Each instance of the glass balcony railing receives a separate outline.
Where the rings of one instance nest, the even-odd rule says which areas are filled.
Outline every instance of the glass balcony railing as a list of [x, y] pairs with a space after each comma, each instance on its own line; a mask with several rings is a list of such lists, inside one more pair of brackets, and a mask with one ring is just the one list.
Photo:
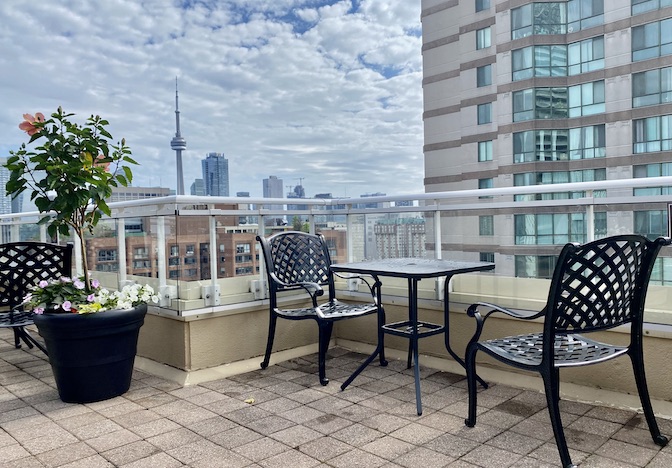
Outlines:
[[[668, 206], [671, 201], [668, 195], [633, 196], [644, 188], [672, 187], [672, 177], [648, 178], [485, 189], [407, 195], [340, 199], [300, 199], [280, 199], [178, 196], [112, 203], [113, 216], [103, 220], [85, 241], [93, 276], [112, 289], [131, 281], [149, 283], [159, 291], [161, 313], [183, 316], [210, 313], [250, 304], [266, 298], [264, 268], [256, 236], [292, 229], [324, 234], [334, 262], [400, 257], [420, 257], [491, 261], [497, 265], [493, 272], [455, 277], [448, 286], [452, 288], [451, 299], [461, 304], [485, 299], [518, 308], [535, 310], [543, 303], [558, 252], [566, 242], [582, 242], [619, 233], [637, 233], [653, 237], [668, 235]], [[672, 248], [664, 248], [657, 263], [649, 292], [647, 321], [671, 326]], [[33, 212], [0, 216], [1, 241], [48, 240], [45, 227], [36, 223], [40, 214]], [[421, 294], [428, 300], [440, 298], [441, 281], [427, 281]], [[386, 280], [383, 292], [389, 296], [406, 296], [405, 284]], [[342, 280], [336, 287], [356, 295], [357, 285]], [[75, 242], [76, 260], [81, 257], [79, 242]], [[60, 243], [72, 241], [71, 237], [58, 239]], [[670, 193], [664, 190], [643, 193]], [[576, 196], [555, 196], [568, 193]]]

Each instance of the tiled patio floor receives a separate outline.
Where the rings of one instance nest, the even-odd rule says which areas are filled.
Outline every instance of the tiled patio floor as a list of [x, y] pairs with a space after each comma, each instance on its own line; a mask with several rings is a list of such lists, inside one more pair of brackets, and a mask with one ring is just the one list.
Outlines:
[[[543, 467], [560, 465], [542, 394], [495, 384], [479, 394], [480, 416], [475, 428], [466, 428], [463, 422], [466, 412], [466, 381], [460, 376], [424, 368], [422, 386], [424, 414], [419, 418], [415, 411], [413, 380], [403, 361], [392, 361], [386, 369], [372, 364], [346, 391], [340, 391], [339, 385], [365, 357], [340, 348], [332, 349], [327, 372], [332, 381], [327, 387], [319, 386], [314, 355], [229, 378], [183, 388], [171, 382], [136, 371], [130, 392], [118, 398], [87, 405], [66, 404], [59, 401], [48, 362], [38, 351], [13, 348], [8, 330], [0, 330], [0, 467], [34, 467], [279, 467], [283, 468], [326, 467], [352, 468], [357, 467]], [[564, 422], [574, 462], [584, 467], [672, 467], [672, 446], [661, 449], [652, 442], [642, 417], [635, 412], [564, 401]], [[672, 422], [658, 419], [665, 434], [672, 435]]]

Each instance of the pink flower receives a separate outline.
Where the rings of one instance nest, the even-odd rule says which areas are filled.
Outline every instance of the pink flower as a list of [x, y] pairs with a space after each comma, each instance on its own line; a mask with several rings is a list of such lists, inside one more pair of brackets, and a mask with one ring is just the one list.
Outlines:
[[40, 288], [44, 288], [48, 286], [48, 284], [49, 284], [47, 280], [41, 280], [38, 284], [38, 285]]
[[[108, 172], [109, 172], [109, 167], [111, 163], [110, 162], [106, 162], [96, 163], [94, 160], [94, 165], [97, 166], [103, 166], [105, 171]], [[106, 157], [102, 154], [96, 157], [98, 158], [95, 159], [103, 159]]]
[[95, 295], [93, 294], [91, 294], [87, 296], [87, 301], [89, 302], [93, 302], [95, 299]]
[[80, 290], [85, 288], [85, 284], [81, 280], [77, 279], [73, 282], [75, 288]]
[[70, 311], [72, 307], [72, 303], [71, 302], [66, 300], [66, 301], [63, 302], [62, 305], [63, 310], [68, 311]]
[[33, 310], [34, 313], [40, 315], [44, 313], [44, 308], [40, 307], [38, 307]]
[[44, 114], [37, 112], [34, 117], [32, 114], [24, 114], [23, 117], [25, 119], [20, 125], [19, 123], [19, 128], [24, 131], [30, 136], [32, 136], [40, 131], [41, 127], [38, 125], [34, 125], [37, 123], [41, 123], [45, 121]]
[[100, 284], [99, 280], [96, 279], [92, 279], [91, 281], [91, 285], [93, 288], [97, 288], [101, 285]]

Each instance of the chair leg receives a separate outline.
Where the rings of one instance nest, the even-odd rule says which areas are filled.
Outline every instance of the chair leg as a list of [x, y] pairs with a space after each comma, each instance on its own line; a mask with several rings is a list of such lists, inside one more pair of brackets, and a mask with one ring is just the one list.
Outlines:
[[379, 315], [378, 330], [378, 341], [380, 350], [379, 355], [379, 362], [380, 366], [384, 367], [388, 365], [388, 362], [385, 357], [384, 337], [385, 335], [382, 325], [386, 323], [385, 314], [384, 309], [381, 308]]
[[643, 355], [641, 351], [636, 351], [629, 354], [632, 362], [634, 374], [639, 395], [645, 417], [654, 443], [662, 447], [668, 444], [669, 439], [661, 434], [659, 427], [654, 414], [647, 385], [644, 366]]
[[471, 343], [467, 348], [465, 356], [465, 368], [467, 376], [468, 390], [468, 416], [465, 420], [465, 425], [468, 427], [474, 427], [476, 423], [477, 403], [477, 389], [475, 361], [478, 348], [476, 343]]
[[318, 322], [319, 330], [318, 356], [319, 376], [320, 383], [324, 386], [330, 382], [326, 377], [326, 358], [333, 327], [333, 322], [329, 321], [327, 322]]
[[262, 369], [266, 369], [268, 367], [272, 350], [273, 343], [277, 320], [277, 315], [271, 311], [269, 322], [269, 330], [265, 355], [264, 359], [260, 365]]
[[20, 349], [21, 347], [21, 337], [20, 328], [22, 327], [14, 327], [12, 328], [14, 336], [15, 348]]
[[543, 379], [549, 414], [557, 446], [563, 467], [568, 468], [574, 468], [577, 466], [572, 463], [565, 437], [564, 430], [562, 424], [559, 406], [560, 395], [559, 392], [559, 369], [552, 369], [549, 376], [544, 372], [540, 373]]

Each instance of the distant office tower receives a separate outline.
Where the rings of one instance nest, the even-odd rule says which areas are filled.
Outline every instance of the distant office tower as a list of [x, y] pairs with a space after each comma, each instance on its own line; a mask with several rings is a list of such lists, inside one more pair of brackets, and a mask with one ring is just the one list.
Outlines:
[[276, 177], [278, 176], [269, 176], [269, 179], [263, 179], [263, 198], [283, 198], [283, 180]]
[[209, 153], [202, 162], [202, 166], [203, 178], [205, 186], [205, 195], [212, 196], [229, 196], [229, 177], [228, 160], [220, 153]]
[[[269, 179], [263, 179], [263, 198], [283, 198], [283, 180], [276, 177], [278, 176], [269, 176]], [[267, 209], [274, 210], [283, 210], [285, 205], [266, 205]], [[281, 224], [283, 221], [283, 219], [279, 217], [274, 220], [275, 224]]]
[[8, 214], [12, 212], [12, 205], [10, 196], [6, 195], [6, 185], [9, 180], [10, 172], [7, 168], [4, 167], [7, 161], [7, 158], [0, 158], [0, 214]]
[[204, 180], [199, 178], [200, 179], [195, 179], [193, 183], [191, 184], [190, 193], [192, 195], [199, 196], [203, 196], [206, 194], [205, 189]]

